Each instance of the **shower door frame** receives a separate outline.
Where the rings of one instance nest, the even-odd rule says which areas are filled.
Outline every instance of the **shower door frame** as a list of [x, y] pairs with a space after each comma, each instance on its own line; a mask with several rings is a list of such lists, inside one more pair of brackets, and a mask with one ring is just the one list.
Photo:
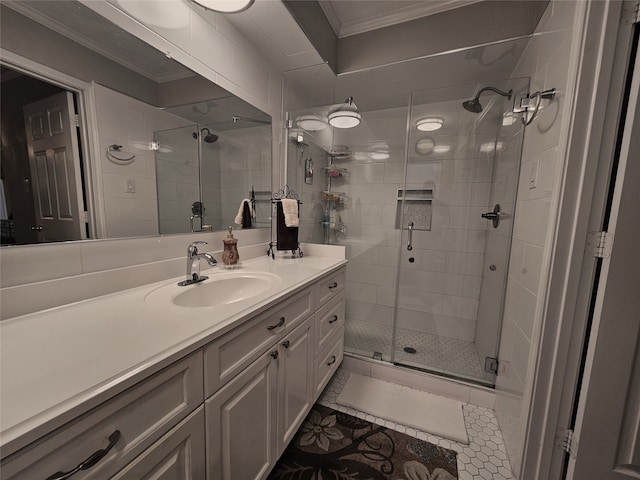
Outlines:
[[[485, 378], [473, 378], [460, 373], [444, 371], [428, 365], [422, 366], [402, 361], [397, 358], [398, 340], [398, 310], [400, 303], [400, 277], [403, 265], [402, 250], [407, 247], [404, 234], [406, 221], [404, 208], [407, 194], [407, 178], [409, 167], [409, 160], [415, 95], [432, 89], [415, 91], [410, 94], [407, 115], [405, 143], [404, 167], [400, 215], [400, 239], [398, 249], [395, 284], [395, 294], [392, 323], [392, 334], [390, 360], [392, 364], [481, 385], [487, 387], [494, 388], [503, 322], [508, 274], [508, 269], [511, 252], [511, 241], [513, 237], [513, 220], [510, 223], [507, 249], [504, 253], [505, 265], [500, 292], [498, 321], [494, 343], [496, 372], [486, 372]], [[517, 165], [515, 171], [515, 186], [511, 200], [513, 211], [512, 219], [515, 215], [515, 208], [522, 157], [522, 146], [525, 127], [521, 126], [517, 133], [519, 137], [517, 149]], [[476, 327], [479, 319], [480, 303], [483, 294], [487, 264], [487, 244], [486, 237], [483, 254], [483, 269]], [[497, 149], [493, 156], [493, 166], [490, 196], [488, 207], [493, 206], [496, 183], [496, 167]], [[529, 85], [529, 79], [509, 79], [504, 81], [511, 85], [517, 85], [518, 90], [528, 91]], [[497, 125], [495, 142], [497, 143], [501, 126]], [[476, 85], [476, 91], [482, 88], [485, 84]], [[485, 232], [489, 231], [492, 224], [488, 223]], [[504, 103], [508, 111], [509, 100]], [[484, 367], [479, 357], [480, 367]], [[477, 329], [473, 343], [477, 335]]]

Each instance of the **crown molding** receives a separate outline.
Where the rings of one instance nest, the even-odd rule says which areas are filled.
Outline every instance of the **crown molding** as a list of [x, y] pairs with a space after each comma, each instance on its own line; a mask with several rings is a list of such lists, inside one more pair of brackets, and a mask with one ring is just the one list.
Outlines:
[[[319, 3], [336, 34], [340, 38], [351, 36], [424, 17], [446, 11], [462, 7], [482, 1], [483, 0], [443, 0], [436, 2], [432, 2], [426, 1], [406, 7], [396, 9], [391, 12], [374, 15], [356, 20], [345, 22], [341, 22], [331, 0], [320, 0]], [[358, 2], [352, 2], [356, 6]]]

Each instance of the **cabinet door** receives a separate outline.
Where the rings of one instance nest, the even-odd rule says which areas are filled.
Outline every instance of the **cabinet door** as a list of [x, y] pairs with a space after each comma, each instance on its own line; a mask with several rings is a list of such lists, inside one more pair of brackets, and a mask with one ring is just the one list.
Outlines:
[[278, 368], [278, 456], [282, 453], [304, 419], [312, 405], [313, 385], [313, 316], [286, 337], [280, 344], [279, 349], [281, 353]]
[[170, 432], [112, 478], [112, 480], [141, 480], [145, 479], [162, 480], [202, 480], [205, 474], [204, 408], [200, 407]]
[[259, 480], [265, 478], [277, 458], [276, 446], [277, 442], [275, 425], [276, 419], [276, 400], [278, 349], [264, 354], [206, 401], [207, 468], [209, 480]]

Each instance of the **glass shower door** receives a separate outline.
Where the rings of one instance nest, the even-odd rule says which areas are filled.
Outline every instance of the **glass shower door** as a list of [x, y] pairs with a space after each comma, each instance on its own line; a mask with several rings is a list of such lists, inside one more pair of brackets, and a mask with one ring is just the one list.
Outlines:
[[[519, 123], [508, 124], [504, 113], [511, 108], [512, 101], [498, 95], [482, 97], [483, 109], [482, 113], [471, 113], [462, 108], [462, 102], [472, 97], [483, 85], [442, 88], [416, 92], [412, 95], [405, 184], [397, 199], [396, 226], [402, 233], [396, 294], [393, 359], [395, 363], [492, 386], [496, 375], [484, 369], [495, 365], [501, 324], [518, 175], [522, 129]], [[481, 215], [492, 211], [498, 202], [502, 210], [497, 228]]]

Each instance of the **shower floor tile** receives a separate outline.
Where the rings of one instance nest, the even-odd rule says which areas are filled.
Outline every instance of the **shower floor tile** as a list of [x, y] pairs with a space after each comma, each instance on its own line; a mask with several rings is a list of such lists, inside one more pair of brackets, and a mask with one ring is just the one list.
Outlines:
[[470, 404], [463, 403], [464, 419], [469, 438], [469, 445], [465, 445], [383, 419], [336, 403], [337, 398], [352, 372], [340, 367], [324, 390], [317, 402], [328, 407], [398, 431], [434, 444], [456, 451], [459, 480], [513, 480], [511, 470], [499, 425], [492, 410]]
[[[456, 375], [466, 378], [484, 382], [492, 382], [491, 378], [487, 378], [480, 361], [474, 343], [457, 339], [439, 336], [411, 330], [399, 328], [397, 332], [397, 347], [395, 353], [395, 362], [419, 368]], [[392, 327], [359, 320], [347, 319], [345, 327], [345, 350], [371, 358], [374, 352], [381, 352], [385, 361], [390, 359], [392, 339]], [[404, 350], [405, 346], [415, 349], [415, 353], [409, 353]]]

